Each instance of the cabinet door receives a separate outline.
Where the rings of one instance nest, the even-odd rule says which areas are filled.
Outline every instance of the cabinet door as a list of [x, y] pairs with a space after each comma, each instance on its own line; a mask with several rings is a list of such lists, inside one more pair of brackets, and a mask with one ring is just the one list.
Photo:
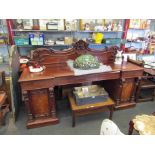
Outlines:
[[50, 116], [51, 114], [51, 106], [49, 100], [49, 96], [48, 89], [42, 89], [38, 90], [33, 90], [29, 92], [30, 98], [30, 110], [33, 116], [36, 118], [47, 116]]
[[121, 102], [130, 102], [134, 89], [135, 83], [135, 79], [133, 78], [131, 79], [125, 79], [125, 83], [124, 81], [123, 86], [121, 94]]

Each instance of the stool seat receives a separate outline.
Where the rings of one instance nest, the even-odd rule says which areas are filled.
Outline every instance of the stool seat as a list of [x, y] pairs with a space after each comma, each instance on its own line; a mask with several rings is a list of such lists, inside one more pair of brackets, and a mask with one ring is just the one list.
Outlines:
[[[137, 88], [136, 95], [136, 102], [153, 101], [154, 99], [155, 86], [155, 82], [154, 82], [149, 79], [142, 79], [139, 84]], [[147, 97], [143, 95], [142, 97], [142, 91], [140, 90], [144, 90], [145, 91], [149, 90], [152, 92]]]
[[130, 124], [129, 129], [129, 134], [131, 135], [134, 129], [141, 135], [155, 135], [155, 116], [153, 115], [146, 115], [142, 114], [144, 115], [139, 115], [135, 116], [135, 118], [130, 121], [129, 126]]
[[141, 82], [141, 89], [148, 89], [148, 88], [150, 89], [153, 88], [151, 89], [155, 88], [155, 82], [152, 81], [148, 79], [143, 79]]
[[71, 108], [72, 114], [72, 127], [75, 127], [75, 117], [80, 116], [84, 116], [88, 114], [94, 114], [92, 113], [102, 112], [106, 110], [108, 110], [110, 112], [109, 119], [112, 119], [113, 111], [115, 103], [114, 102], [111, 98], [108, 98], [107, 101], [99, 102], [92, 104], [87, 104], [79, 106], [77, 105], [75, 100], [72, 94], [69, 94], [68, 96]]

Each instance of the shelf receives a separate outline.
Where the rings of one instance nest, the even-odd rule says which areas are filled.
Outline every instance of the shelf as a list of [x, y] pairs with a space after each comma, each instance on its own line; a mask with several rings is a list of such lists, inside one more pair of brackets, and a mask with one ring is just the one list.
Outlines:
[[142, 30], [147, 31], [145, 30], [149, 30], [151, 29], [147, 29], [137, 28], [130, 28], [127, 30]]
[[35, 47], [59, 47], [57, 46], [62, 47], [67, 47], [65, 46], [71, 47], [73, 45], [15, 45], [18, 47], [28, 48]]
[[129, 41], [125, 43], [140, 43], [138, 44], [142, 43], [140, 44], [145, 43], [147, 42], [142, 42], [130, 41], [132, 42]]
[[102, 45], [107, 46], [111, 45], [122, 44], [120, 43], [103, 43], [101, 44], [89, 43], [90, 47], [92, 45], [96, 46], [100, 45], [101, 46]]
[[[15, 45], [18, 47], [59, 47], [57, 46], [62, 47], [66, 47], [64, 46], [72, 47], [72, 45], [60, 45], [56, 44], [54, 45]], [[121, 44], [119, 43], [107, 43], [101, 44], [89, 43], [89, 45], [97, 45], [95, 46], [100, 45], [104, 45], [104, 46], [108, 45], [117, 44]]]
[[124, 31], [77, 31], [75, 32], [88, 33], [93, 33], [97, 32], [106, 33], [120, 33]]
[[13, 32], [73, 32], [75, 31], [62, 30], [22, 30], [12, 29]]
[[80, 30], [75, 31], [71, 30], [70, 31], [68, 30], [20, 30], [14, 29], [11, 31], [16, 32], [63, 32], [61, 33], [69, 32], [73, 32], [86, 33], [92, 33], [96, 32], [109, 33], [113, 33], [124, 32], [122, 31], [86, 31], [82, 30], [84, 31]]
[[2, 46], [8, 46], [8, 44], [0, 44], [0, 48]]

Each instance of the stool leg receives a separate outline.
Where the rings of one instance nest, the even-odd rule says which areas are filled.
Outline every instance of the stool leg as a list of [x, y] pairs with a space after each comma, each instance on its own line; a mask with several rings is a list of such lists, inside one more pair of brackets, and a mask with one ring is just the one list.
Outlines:
[[72, 127], [75, 127], [75, 115], [73, 111], [72, 114]]
[[109, 118], [110, 119], [112, 120], [113, 112], [114, 106], [109, 106], [110, 113]]
[[133, 121], [130, 121], [129, 126], [128, 134], [131, 135], [132, 135], [134, 127], [134, 125]]

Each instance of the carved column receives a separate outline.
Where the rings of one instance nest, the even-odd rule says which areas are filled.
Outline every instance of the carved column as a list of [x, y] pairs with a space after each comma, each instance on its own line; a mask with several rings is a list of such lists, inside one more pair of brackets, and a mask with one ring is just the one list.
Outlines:
[[116, 100], [116, 105], [119, 105], [121, 101], [121, 97], [123, 88], [123, 84], [125, 83], [125, 79], [121, 79], [120, 81], [119, 88], [118, 92], [119, 90], [118, 97]]
[[136, 86], [135, 95], [135, 99], [137, 103], [138, 101], [139, 96], [140, 92], [140, 86], [139, 88], [142, 78], [140, 77], [139, 76], [136, 82]]
[[131, 102], [134, 102], [136, 97], [136, 92], [141, 79], [142, 78], [138, 78], [134, 80], [136, 81], [135, 82], [132, 94], [131, 98]]
[[56, 117], [55, 103], [54, 90], [54, 89], [55, 88], [51, 87], [49, 89], [49, 97], [50, 109], [52, 117]]
[[33, 116], [30, 106], [30, 100], [29, 96], [28, 91], [24, 91], [22, 92], [24, 99], [25, 105], [27, 109], [28, 116], [28, 120], [33, 120]]

